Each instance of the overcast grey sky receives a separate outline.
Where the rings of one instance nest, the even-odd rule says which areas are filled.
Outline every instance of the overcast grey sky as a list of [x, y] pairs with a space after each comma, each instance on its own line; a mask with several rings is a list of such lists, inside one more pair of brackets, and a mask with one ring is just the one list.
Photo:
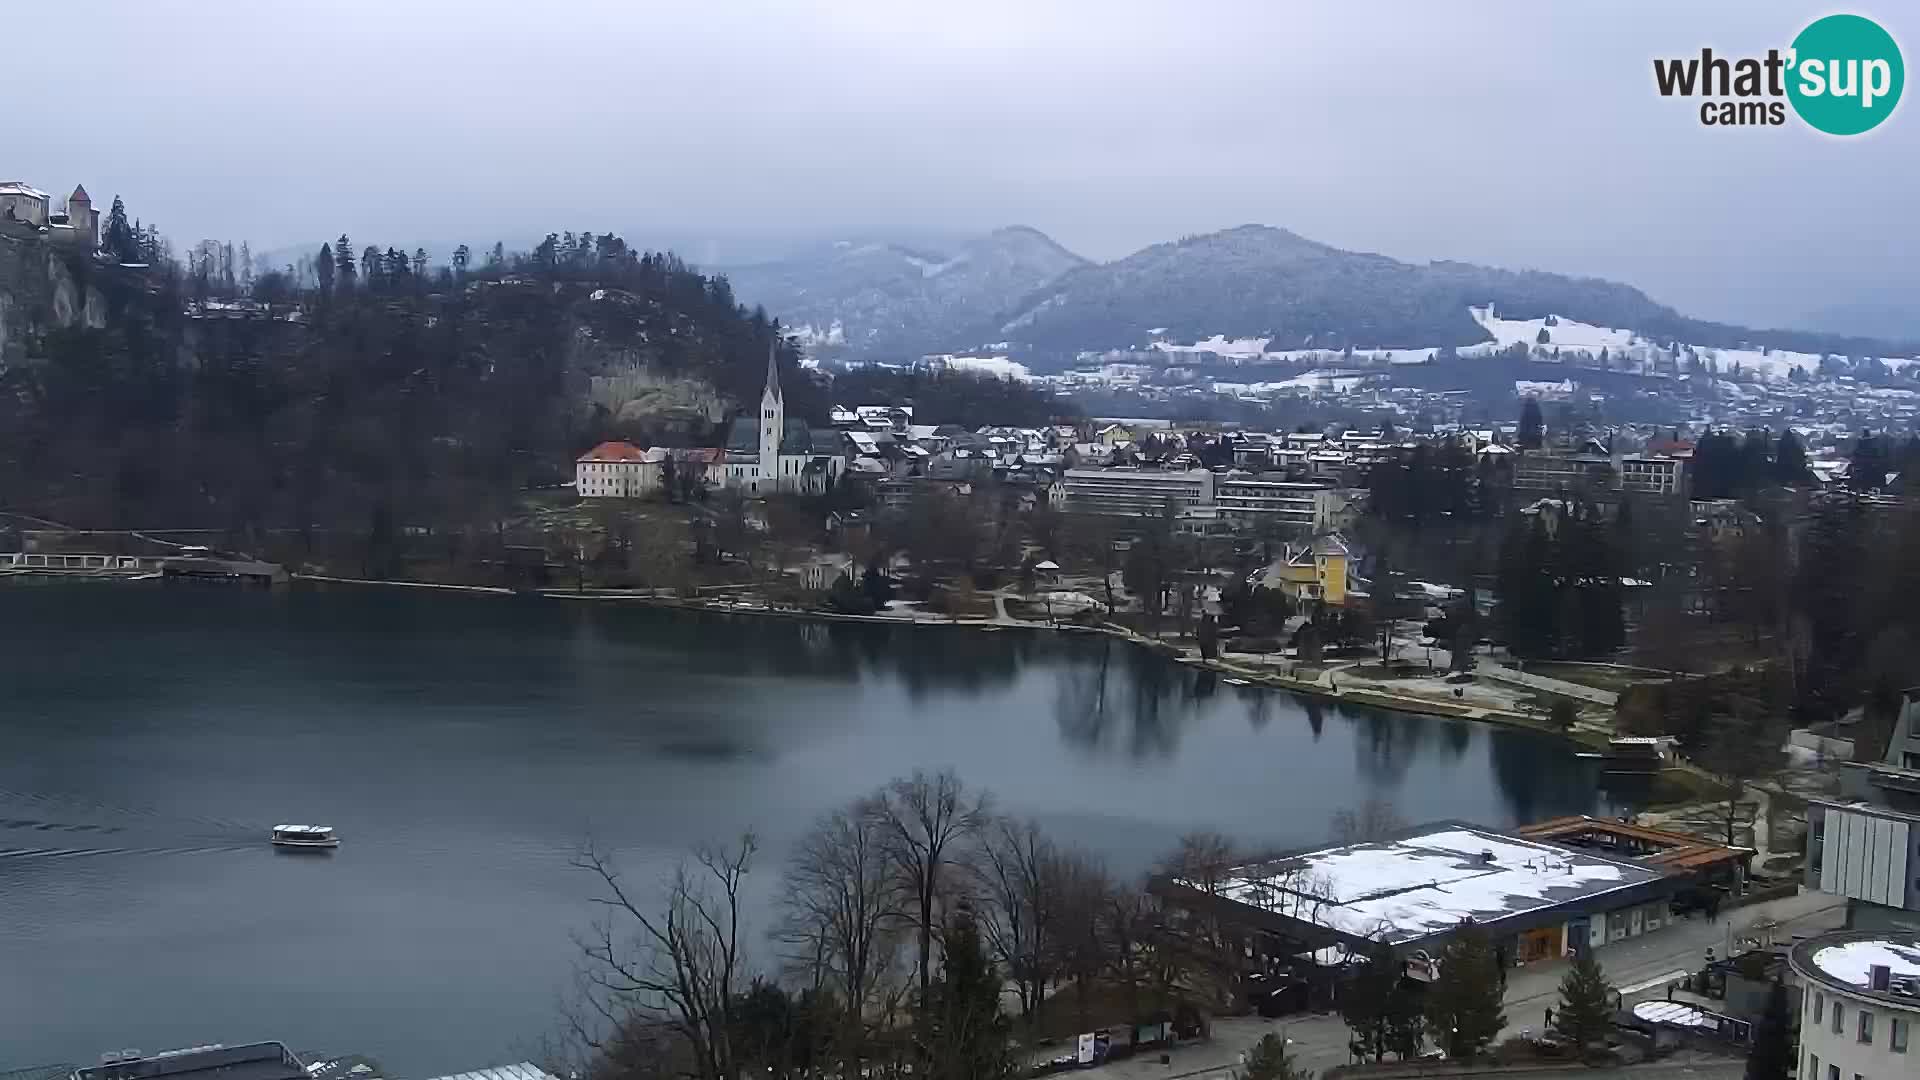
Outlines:
[[[794, 234], [896, 224], [972, 230], [1025, 222], [1092, 258], [1114, 258], [1147, 243], [1248, 222], [1274, 223], [1334, 244], [1412, 259], [1453, 258], [1622, 278], [1694, 314], [1762, 324], [1789, 323], [1826, 304], [1907, 302], [1920, 285], [1910, 254], [1920, 248], [1920, 104], [1910, 101], [1874, 134], [1836, 141], [1802, 128], [1705, 129], [1693, 105], [1654, 94], [1651, 57], [1765, 52], [1829, 9], [1821, 3], [1409, 2], [1026, 0], [824, 0], [818, 3], [333, 0], [324, 3], [125, 0], [14, 11], [7, 33], [40, 32], [45, 46], [8, 47], [0, 85], [12, 107], [0, 147], [0, 173], [63, 195], [80, 180], [103, 205], [116, 193], [181, 245], [203, 237], [250, 241], [257, 250], [350, 233], [357, 244], [475, 244], [584, 226], [648, 236]], [[1853, 10], [1876, 18], [1914, 53], [1920, 10], [1883, 1]]]

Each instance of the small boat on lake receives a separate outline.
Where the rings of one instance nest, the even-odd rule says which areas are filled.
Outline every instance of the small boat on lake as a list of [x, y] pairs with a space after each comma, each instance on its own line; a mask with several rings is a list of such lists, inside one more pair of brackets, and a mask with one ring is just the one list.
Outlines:
[[270, 840], [277, 847], [300, 849], [331, 849], [339, 846], [340, 841], [335, 835], [332, 827], [327, 825], [304, 825], [284, 824], [273, 827]]

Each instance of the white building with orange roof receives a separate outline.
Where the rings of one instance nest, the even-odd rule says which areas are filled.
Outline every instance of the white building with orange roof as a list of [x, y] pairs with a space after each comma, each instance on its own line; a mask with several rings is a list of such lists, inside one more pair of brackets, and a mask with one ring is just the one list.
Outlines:
[[610, 440], [601, 443], [576, 459], [576, 492], [582, 498], [640, 498], [660, 489], [666, 451], [657, 449], [644, 450], [624, 440]]

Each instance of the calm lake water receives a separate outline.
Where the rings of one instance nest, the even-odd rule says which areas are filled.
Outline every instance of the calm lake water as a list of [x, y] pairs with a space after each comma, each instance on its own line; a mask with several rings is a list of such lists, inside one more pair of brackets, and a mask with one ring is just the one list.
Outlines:
[[[1553, 740], [1464, 722], [1331, 707], [1276, 692], [1235, 688], [1109, 640], [948, 628], [892, 628], [659, 612], [608, 604], [391, 590], [276, 590], [112, 585], [0, 587], [0, 1067], [95, 1059], [102, 1050], [280, 1038], [298, 1049], [370, 1053], [400, 1075], [427, 1076], [516, 1059], [551, 1025], [575, 958], [569, 934], [592, 919], [588, 882], [567, 859], [590, 836], [643, 876], [697, 841], [757, 828], [769, 851], [755, 882], [770, 890], [783, 849], [811, 817], [912, 768], [947, 768], [1133, 873], [1189, 828], [1212, 827], [1258, 841], [1305, 845], [1324, 838], [1332, 811], [1379, 795], [1408, 817], [1506, 824], [1595, 807], [1594, 771]], [[346, 842], [334, 855], [278, 854], [264, 839], [279, 821], [333, 823]]]

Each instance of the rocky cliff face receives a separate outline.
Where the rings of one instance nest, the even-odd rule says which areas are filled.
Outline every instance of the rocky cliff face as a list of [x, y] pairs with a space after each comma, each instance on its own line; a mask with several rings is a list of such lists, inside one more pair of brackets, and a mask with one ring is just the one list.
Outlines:
[[106, 325], [106, 301], [98, 289], [77, 283], [63, 253], [41, 237], [0, 234], [0, 366], [32, 361], [34, 341], [47, 331], [82, 325], [98, 329]]

